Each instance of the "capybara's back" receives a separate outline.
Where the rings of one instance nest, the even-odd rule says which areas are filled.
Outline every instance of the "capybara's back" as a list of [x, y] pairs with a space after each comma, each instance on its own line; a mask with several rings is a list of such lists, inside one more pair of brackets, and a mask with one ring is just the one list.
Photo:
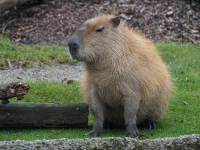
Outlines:
[[95, 136], [100, 135], [103, 124], [107, 127], [113, 125], [126, 126], [126, 131], [125, 136], [137, 136], [139, 133], [135, 124], [151, 129], [155, 128], [155, 123], [159, 120], [165, 109], [168, 103], [172, 87], [169, 74], [166, 66], [158, 54], [156, 49], [149, 40], [124, 26], [120, 21], [119, 17], [115, 17], [111, 15], [103, 15], [86, 21], [82, 26], [69, 40], [69, 44], [70, 52], [73, 58], [83, 62], [85, 70], [82, 82], [82, 87], [85, 101], [87, 102], [93, 113], [95, 118], [94, 128], [88, 133], [85, 135], [91, 135]]

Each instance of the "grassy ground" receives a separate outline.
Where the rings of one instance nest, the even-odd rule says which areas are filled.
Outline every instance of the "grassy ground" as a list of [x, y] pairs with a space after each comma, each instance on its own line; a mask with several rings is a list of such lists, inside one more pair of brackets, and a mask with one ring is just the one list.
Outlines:
[[0, 35], [0, 65], [1, 67], [8, 66], [7, 59], [10, 59], [11, 63], [14, 64], [18, 64], [25, 67], [31, 67], [32, 63], [36, 61], [40, 61], [44, 63], [45, 64], [53, 64], [57, 62], [62, 63], [68, 63], [73, 64], [77, 62], [71, 59], [70, 60], [69, 54], [67, 50], [68, 49], [58, 45], [42, 45], [36, 46], [22, 45], [18, 45], [14, 44], [8, 39]]
[[[152, 138], [173, 137], [188, 134], [200, 134], [200, 118], [199, 120], [200, 112], [200, 54], [199, 56], [200, 47], [189, 43], [181, 44], [183, 43], [170, 43], [172, 42], [164, 43], [165, 42], [155, 44], [158, 48], [162, 57], [169, 67], [172, 75], [172, 79], [175, 86], [176, 87], [174, 95], [171, 100], [169, 106], [168, 110], [159, 123], [157, 123], [157, 127], [155, 130], [139, 129], [141, 135], [146, 135]], [[75, 82], [71, 84], [60, 82], [35, 82], [31, 82], [27, 83], [31, 86], [31, 89], [22, 102], [38, 102], [42, 103], [57, 102], [82, 102], [82, 96], [79, 90], [79, 83]], [[32, 129], [26, 129], [28, 128], [18, 129], [13, 128], [11, 129], [0, 129], [0, 141], [6, 138], [10, 140], [14, 140], [18, 139], [25, 140], [45, 139], [68, 138], [70, 139], [75, 138], [85, 138], [83, 134], [91, 130], [94, 121], [92, 116], [90, 113], [89, 118], [89, 128], [75, 129], [54, 128]], [[121, 137], [125, 132], [125, 130], [103, 130], [101, 137]], [[48, 46], [53, 52], [53, 49], [56, 50], [54, 55], [57, 56], [57, 52], [64, 51], [60, 46], [54, 47]], [[48, 48], [44, 53], [42, 48], [37, 48], [39, 52], [43, 53], [43, 56], [46, 56], [46, 52], [48, 52]], [[1, 55], [1, 59], [5, 57], [5, 53], [1, 47], [0, 49]], [[15, 52], [21, 53], [17, 46], [13, 45], [7, 41], [11, 46], [16, 47]], [[24, 49], [24, 51], [28, 51], [26, 57], [28, 60], [30, 56], [29, 51]], [[17, 101], [15, 98], [10, 101]], [[26, 46], [31, 49], [31, 46]], [[11, 47], [6, 49], [12, 49]], [[15, 57], [9, 57], [11, 59]], [[20, 61], [20, 58], [17, 59]], [[0, 43], [0, 47], [2, 46]]]

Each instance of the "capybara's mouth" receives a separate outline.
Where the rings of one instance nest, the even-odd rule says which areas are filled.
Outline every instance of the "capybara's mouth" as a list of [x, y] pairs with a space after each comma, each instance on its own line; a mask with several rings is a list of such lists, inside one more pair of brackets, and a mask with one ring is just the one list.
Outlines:
[[69, 47], [69, 49], [72, 59], [79, 61], [82, 61], [82, 59], [79, 55], [77, 51], [71, 50]]
[[76, 36], [75, 34], [71, 36], [68, 41], [69, 50], [72, 58], [78, 61], [82, 61], [82, 60], [79, 54], [80, 50], [79, 40], [77, 36], [77, 34]]

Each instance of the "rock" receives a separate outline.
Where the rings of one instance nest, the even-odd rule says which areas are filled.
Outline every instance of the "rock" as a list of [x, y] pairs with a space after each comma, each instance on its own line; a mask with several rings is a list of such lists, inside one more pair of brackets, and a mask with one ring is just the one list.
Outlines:
[[200, 135], [185, 135], [185, 136], [156, 139], [141, 140], [137, 140], [134, 138], [121, 138], [117, 137], [101, 138], [97, 138], [87, 139], [89, 138], [81, 139], [71, 139], [71, 140], [64, 138], [63, 139], [45, 140], [26, 141], [22, 140], [10, 141], [1, 141], [0, 144], [0, 149], [13, 149], [11, 148], [20, 149], [41, 149], [45, 150], [66, 149], [78, 149], [82, 150], [87, 149], [119, 149], [123, 150], [128, 149], [163, 149], [161, 150], [170, 149], [179, 149], [192, 150], [199, 149], [200, 147]]

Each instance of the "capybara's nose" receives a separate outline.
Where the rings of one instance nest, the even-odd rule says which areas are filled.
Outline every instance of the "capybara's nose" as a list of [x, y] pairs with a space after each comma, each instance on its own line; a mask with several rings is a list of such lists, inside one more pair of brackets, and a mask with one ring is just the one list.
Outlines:
[[76, 36], [73, 36], [69, 39], [68, 44], [70, 51], [73, 51], [78, 49], [79, 45], [77, 41], [77, 40]]
[[68, 45], [71, 49], [77, 49], [78, 48], [78, 44], [74, 42], [69, 42]]

